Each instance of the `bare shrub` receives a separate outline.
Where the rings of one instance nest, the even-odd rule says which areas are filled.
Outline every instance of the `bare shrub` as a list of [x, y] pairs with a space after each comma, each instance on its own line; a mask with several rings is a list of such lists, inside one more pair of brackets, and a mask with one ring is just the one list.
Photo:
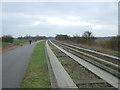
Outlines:
[[6, 35], [2, 37], [2, 42], [13, 43], [14, 39], [13, 37], [9, 35]]

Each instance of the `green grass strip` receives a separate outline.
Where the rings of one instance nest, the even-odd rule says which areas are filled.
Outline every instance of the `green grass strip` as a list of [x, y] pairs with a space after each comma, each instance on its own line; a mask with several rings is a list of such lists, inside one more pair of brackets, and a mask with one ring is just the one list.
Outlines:
[[35, 48], [33, 52], [31, 60], [27, 69], [25, 77], [21, 85], [21, 88], [51, 88], [51, 86], [50, 82], [48, 69], [47, 65], [45, 49], [45, 41], [41, 41], [43, 42], [38, 43]]

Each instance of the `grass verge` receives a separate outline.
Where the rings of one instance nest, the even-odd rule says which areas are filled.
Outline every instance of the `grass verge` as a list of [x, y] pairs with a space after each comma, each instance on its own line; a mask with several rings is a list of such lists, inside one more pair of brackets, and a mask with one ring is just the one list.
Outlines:
[[21, 88], [51, 88], [51, 86], [49, 76], [47, 64], [45, 50], [45, 41], [41, 41], [43, 42], [38, 43], [35, 48], [32, 55], [31, 60], [27, 69], [25, 77], [21, 85]]

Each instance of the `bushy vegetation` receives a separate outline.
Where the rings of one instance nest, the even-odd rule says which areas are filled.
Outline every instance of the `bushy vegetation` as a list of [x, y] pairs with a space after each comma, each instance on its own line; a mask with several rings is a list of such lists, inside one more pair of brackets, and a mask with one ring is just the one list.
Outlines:
[[120, 36], [116, 36], [118, 37], [114, 37], [110, 39], [110, 40], [106, 42], [106, 47], [110, 48], [110, 49], [118, 51], [119, 50], [120, 52], [119, 48], [120, 46], [119, 41], [120, 43]]
[[2, 42], [13, 43], [14, 39], [13, 37], [9, 35], [6, 35], [2, 37]]
[[67, 35], [65, 35], [59, 34], [61, 35], [57, 35], [55, 38], [58, 40], [71, 40], [68, 38], [71, 38]]

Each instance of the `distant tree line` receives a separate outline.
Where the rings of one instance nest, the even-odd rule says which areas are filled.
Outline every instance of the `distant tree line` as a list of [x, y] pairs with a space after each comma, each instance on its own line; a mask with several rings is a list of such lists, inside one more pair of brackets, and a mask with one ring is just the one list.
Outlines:
[[[16, 38], [19, 39], [26, 39], [31, 40], [29, 39], [34, 40], [39, 40], [46, 39], [48, 38], [44, 36], [40, 36], [38, 35], [36, 36], [25, 36], [21, 37], [23, 36]], [[17, 39], [10, 35], [5, 35], [0, 38], [2, 42], [13, 43], [14, 41], [14, 39]]]
[[[85, 31], [82, 36], [78, 36], [78, 35], [72, 37], [67, 35], [61, 35], [63, 34], [56, 35], [55, 39], [57, 40], [61, 40], [64, 41], [62, 40], [67, 41], [65, 40], [78, 43], [89, 45], [91, 45], [95, 46], [96, 45], [97, 47], [98, 43], [94, 40], [98, 39], [92, 35], [92, 32], [86, 31]], [[104, 44], [100, 44], [103, 42], [99, 42], [99, 43], [101, 46], [102, 47], [108, 48], [113, 50], [120, 51], [119, 48], [120, 50], [119, 46], [120, 48], [120, 36], [115, 36], [117, 37], [113, 37], [109, 40], [107, 40]]]
[[38, 36], [27, 36], [21, 37], [23, 36], [19, 37], [17, 38], [19, 39], [27, 39], [36, 40], [47, 39], [47, 37], [46, 36], [42, 36], [36, 35]]
[[61, 35], [56, 35], [55, 39], [58, 40], [67, 40], [79, 43], [86, 44], [93, 44], [93, 43], [95, 39], [95, 38], [92, 34], [92, 32], [86, 31], [85, 31], [81, 37], [77, 35], [75, 36], [71, 37], [67, 35], [63, 35], [59, 34]]

